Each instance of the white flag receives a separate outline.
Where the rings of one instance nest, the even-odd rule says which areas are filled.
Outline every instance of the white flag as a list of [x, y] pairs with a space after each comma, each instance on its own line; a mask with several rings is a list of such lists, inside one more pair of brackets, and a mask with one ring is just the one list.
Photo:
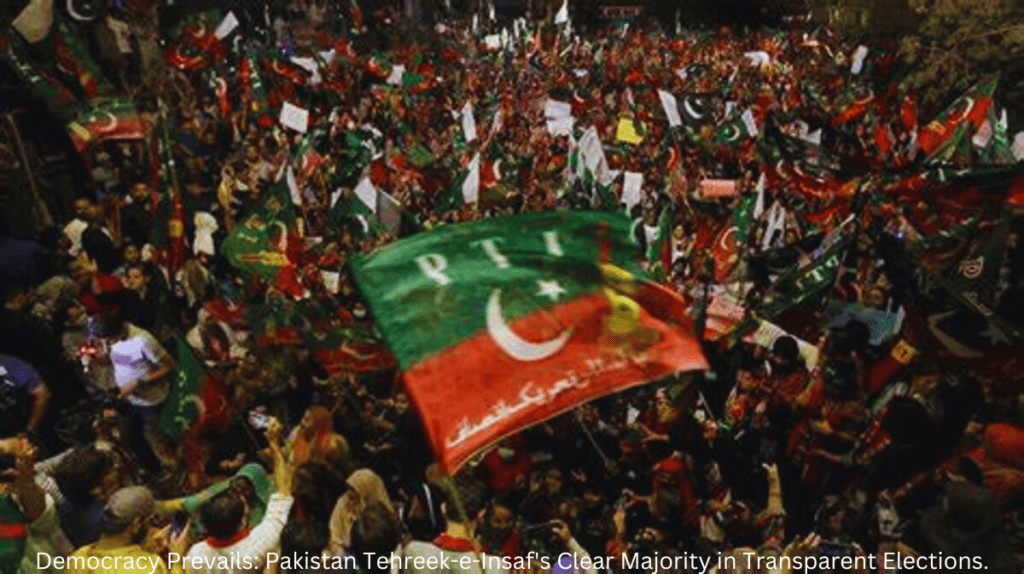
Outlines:
[[492, 133], [496, 133], [500, 128], [502, 124], [502, 109], [497, 107], [493, 120], [491, 130]]
[[355, 188], [354, 192], [356, 195], [375, 215], [377, 211], [377, 190], [373, 185], [368, 176], [364, 176]]
[[753, 137], [757, 136], [758, 132], [757, 126], [751, 110], [749, 108], [740, 116], [745, 125], [750, 136]]
[[325, 271], [321, 270], [320, 275], [325, 288], [329, 292], [336, 295], [340, 289], [340, 273], [338, 272]]
[[53, 21], [53, 0], [32, 0], [12, 22], [12, 26], [30, 43], [35, 43], [44, 39], [50, 32]]
[[584, 133], [578, 144], [580, 149], [581, 157], [580, 168], [582, 177], [582, 169], [589, 169], [595, 176], [600, 177], [607, 168], [607, 163], [599, 136], [595, 127], [591, 126]]
[[465, 203], [473, 203], [477, 202], [479, 198], [480, 176], [480, 171], [481, 155], [477, 153], [469, 165], [469, 171], [463, 183], [462, 188], [463, 198]]
[[554, 136], [571, 136], [573, 127], [574, 119], [572, 116], [567, 117], [547, 120], [547, 128], [549, 133]]
[[469, 143], [477, 138], [476, 126], [471, 103], [468, 100], [461, 112], [462, 118], [462, 124], [466, 142]]
[[676, 127], [682, 125], [681, 118], [679, 114], [677, 102], [675, 96], [663, 90], [657, 90], [662, 104], [669, 121], [670, 127]]
[[547, 128], [550, 134], [558, 136], [561, 135], [571, 135], [574, 123], [571, 107], [569, 103], [548, 99], [545, 103], [545, 116], [547, 120]]
[[550, 120], [553, 119], [558, 119], [572, 116], [572, 109], [569, 103], [548, 99], [545, 103], [545, 117]]
[[229, 11], [227, 15], [223, 20], [215, 31], [215, 35], [217, 39], [223, 39], [231, 33], [240, 24], [233, 12]]
[[[315, 59], [311, 57], [305, 57], [294, 56], [290, 59], [294, 63], [305, 69], [311, 73], [310, 82], [311, 85], [317, 85], [321, 82], [322, 78], [319, 73], [319, 65]], [[324, 61], [329, 61], [326, 57]]]
[[284, 126], [293, 129], [302, 133], [306, 133], [308, 128], [309, 116], [308, 110], [295, 106], [288, 102], [284, 102], [280, 114], [279, 121]]
[[396, 199], [383, 191], [379, 191], [377, 198], [378, 202], [378, 208], [376, 212], [378, 220], [384, 227], [393, 232], [397, 232], [401, 223], [401, 203]]
[[758, 220], [764, 212], [764, 206], [765, 198], [764, 194], [766, 185], [766, 174], [762, 171], [756, 185], [756, 189], [758, 194], [755, 205], [753, 210], [752, 217], [754, 220]]
[[1019, 161], [1024, 160], [1024, 131], [1017, 133], [1014, 138], [1013, 145], [1013, 155], [1015, 160]]
[[399, 64], [393, 66], [391, 73], [387, 79], [386, 82], [391, 85], [398, 86], [402, 85], [403, 77], [405, 70], [404, 65]]
[[767, 250], [782, 242], [785, 229], [785, 221], [786, 213], [780, 202], [776, 201], [771, 206], [767, 214], [767, 224], [762, 241], [762, 250]]
[[302, 206], [302, 201], [301, 194], [299, 189], [291, 166], [289, 165], [286, 172], [286, 179], [293, 205], [300, 207]]
[[974, 145], [980, 148], [985, 148], [993, 138], [993, 127], [991, 122], [986, 118], [980, 127], [979, 126], [977, 133], [971, 138]]
[[851, 67], [851, 73], [855, 75], [859, 74], [862, 70], [865, 58], [868, 54], [868, 47], [861, 45], [854, 51]]
[[555, 16], [554, 24], [560, 24], [569, 22], [568, 7], [567, 0], [563, 0], [563, 3], [557, 14]]
[[627, 211], [631, 210], [633, 206], [641, 202], [642, 196], [643, 174], [635, 172], [626, 171], [624, 175], [623, 189], [622, 194], [622, 202], [626, 204]]
[[758, 67], [765, 66], [770, 64], [770, 55], [763, 51], [753, 51], [751, 52], [746, 52], [744, 55], [747, 59], [750, 65], [754, 67]]

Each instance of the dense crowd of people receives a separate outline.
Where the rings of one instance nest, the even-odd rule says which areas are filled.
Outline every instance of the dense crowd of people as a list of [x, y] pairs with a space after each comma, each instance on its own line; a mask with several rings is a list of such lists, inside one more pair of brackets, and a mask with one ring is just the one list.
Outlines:
[[[209, 23], [185, 23], [158, 57], [162, 92], [145, 92], [146, 38], [134, 40], [142, 54], [111, 63], [107, 80], [135, 98], [151, 134], [145, 140], [100, 141], [86, 149], [91, 170], [68, 221], [30, 241], [0, 232], [1, 323], [0, 574], [42, 571], [125, 573], [144, 563], [150, 572], [369, 571], [581, 570], [782, 571], [760, 557], [877, 557], [880, 570], [895, 571], [894, 557], [924, 557], [913, 568], [959, 571], [1019, 572], [1024, 551], [1024, 415], [1013, 325], [1024, 323], [1021, 226], [1003, 180], [997, 190], [963, 174], [982, 164], [1002, 174], [1014, 159], [991, 97], [980, 119], [965, 111], [947, 152], [925, 140], [913, 89], [899, 83], [900, 65], [882, 51], [845, 45], [824, 30], [669, 35], [633, 24], [578, 36], [565, 27], [517, 20], [502, 29], [486, 17], [420, 31], [383, 11], [363, 18], [354, 8], [340, 32], [315, 12], [298, 23], [278, 19], [262, 43], [212, 40]], [[596, 401], [503, 440], [448, 477], [439, 471], [400, 376], [345, 261], [351, 256], [442, 225], [551, 208], [629, 212], [650, 273], [689, 299], [711, 370], [685, 373]], [[227, 247], [256, 222], [286, 230], [266, 240], [285, 245], [271, 275]], [[276, 116], [285, 101], [309, 113], [300, 129]], [[562, 552], [610, 560], [597, 566], [557, 562]], [[290, 217], [267, 215], [268, 197], [290, 203]], [[969, 284], [986, 322], [955, 294]], [[479, 555], [510, 559], [457, 567], [459, 557]], [[682, 557], [660, 568], [628, 557]], [[180, 387], [193, 375], [201, 384], [183, 402]], [[368, 558], [392, 553], [411, 560], [392, 565]], [[423, 566], [447, 555], [452, 567]]]

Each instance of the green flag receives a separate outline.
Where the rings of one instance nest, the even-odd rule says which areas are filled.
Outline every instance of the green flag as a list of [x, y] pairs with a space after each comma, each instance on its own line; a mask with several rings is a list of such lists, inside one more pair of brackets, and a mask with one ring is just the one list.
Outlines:
[[[834, 286], [840, 270], [842, 259], [850, 240], [849, 236], [829, 234], [818, 251], [820, 254], [813, 258], [812, 263], [802, 268], [795, 268], [778, 279], [772, 289], [772, 295], [758, 313], [770, 319], [802, 303], [825, 298]], [[841, 228], [837, 228], [837, 232], [841, 233]]]
[[302, 251], [301, 238], [298, 233], [296, 215], [286, 181], [278, 181], [269, 188], [258, 206], [249, 213], [232, 234], [222, 242], [222, 253], [233, 266], [258, 276], [283, 291], [295, 297], [301, 297], [306, 289], [298, 282], [295, 262]]
[[175, 438], [179, 437], [200, 415], [202, 402], [200, 396], [205, 374], [203, 369], [184, 340], [179, 339], [177, 352], [178, 358], [178, 368], [174, 384], [161, 412], [160, 425], [162, 430], [168, 437]]

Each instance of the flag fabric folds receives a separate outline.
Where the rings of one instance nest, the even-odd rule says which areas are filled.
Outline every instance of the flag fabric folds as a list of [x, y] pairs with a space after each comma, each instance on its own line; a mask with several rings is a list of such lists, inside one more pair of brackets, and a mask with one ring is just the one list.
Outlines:
[[200, 416], [202, 403], [200, 395], [205, 377], [205, 372], [184, 340], [179, 340], [177, 352], [178, 369], [168, 397], [160, 414], [160, 425], [163, 432], [169, 437], [178, 437]]
[[681, 371], [708, 367], [685, 312], [685, 301], [662, 287], [638, 279], [630, 270], [641, 253], [630, 233], [631, 223], [625, 215], [590, 212], [550, 212], [500, 218], [442, 227], [390, 245], [372, 255], [352, 261], [356, 278], [403, 372], [406, 386], [423, 417], [427, 434], [445, 470], [454, 471], [470, 456], [503, 437], [572, 408], [585, 401]]

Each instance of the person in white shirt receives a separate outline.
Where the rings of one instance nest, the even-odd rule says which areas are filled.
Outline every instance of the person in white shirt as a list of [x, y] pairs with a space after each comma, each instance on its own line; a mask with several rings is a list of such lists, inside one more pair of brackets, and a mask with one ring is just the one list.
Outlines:
[[139, 442], [137, 436], [132, 437], [135, 441], [132, 447], [147, 469], [154, 472], [160, 469], [161, 463], [158, 457], [165, 449], [166, 440], [160, 432], [158, 426], [161, 409], [170, 392], [171, 376], [176, 368], [176, 363], [151, 333], [124, 321], [123, 311], [119, 308], [100, 315], [98, 324], [100, 336], [106, 339], [109, 346], [109, 356], [113, 367], [115, 383], [119, 396], [129, 404], [132, 422], [141, 432], [132, 435], [142, 434], [151, 451], [147, 451], [146, 445]]
[[463, 501], [465, 514], [461, 513], [455, 501], [456, 494], [454, 485], [450, 484], [444, 487], [446, 501], [441, 505], [447, 524], [446, 529], [431, 542], [413, 540], [400, 549], [399, 553], [404, 560], [408, 559], [407, 564], [393, 564], [392, 574], [509, 574], [510, 569], [503, 567], [500, 558], [483, 552], [476, 538], [474, 522], [466, 516], [475, 516], [482, 510], [480, 501], [473, 499]]
[[293, 500], [291, 495], [293, 468], [286, 460], [282, 445], [282, 432], [280, 423], [273, 421], [267, 431], [267, 438], [274, 456], [274, 470], [273, 474], [276, 490], [271, 496], [263, 519], [256, 527], [249, 530], [245, 518], [249, 511], [247, 502], [238, 492], [229, 489], [205, 502], [200, 510], [200, 519], [208, 534], [206, 539], [193, 545], [182, 561], [186, 574], [235, 574], [263, 572], [268, 554], [280, 546], [281, 534], [286, 524]]

